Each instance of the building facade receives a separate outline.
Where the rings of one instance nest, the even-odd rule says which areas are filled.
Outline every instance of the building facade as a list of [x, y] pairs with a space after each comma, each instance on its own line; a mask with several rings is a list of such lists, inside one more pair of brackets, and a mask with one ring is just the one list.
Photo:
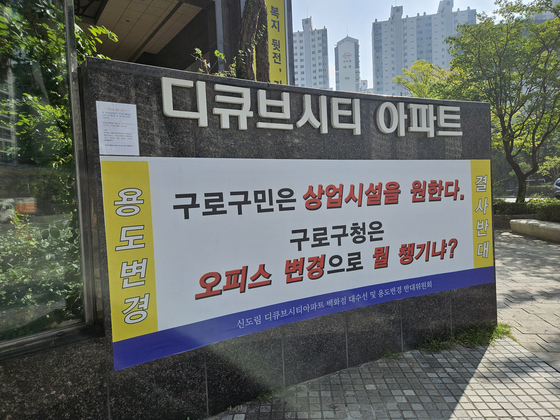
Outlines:
[[336, 91], [341, 91], [360, 92], [361, 90], [359, 51], [359, 42], [357, 39], [347, 36], [338, 42], [335, 48]]
[[403, 19], [403, 6], [391, 6], [391, 14], [387, 21], [375, 21], [372, 25], [373, 88], [375, 93], [401, 96], [408, 94], [405, 90], [392, 82], [393, 78], [402, 74], [402, 68], [408, 68], [416, 61], [422, 59], [445, 68], [449, 68], [451, 59], [445, 39], [450, 36], [455, 35], [458, 24], [476, 24], [476, 10], [468, 8], [463, 11], [453, 11], [453, 0], [441, 0], [436, 14], [429, 15], [425, 14], [412, 17], [406, 15]]
[[360, 80], [360, 92], [367, 92], [368, 88], [368, 83], [367, 79], [362, 79], [364, 80]]
[[303, 87], [310, 87], [324, 89], [329, 89], [328, 52], [328, 37], [326, 28], [320, 29], [313, 29], [312, 18], [309, 17], [302, 20], [303, 31], [297, 31], [293, 33], [293, 45], [295, 85]]

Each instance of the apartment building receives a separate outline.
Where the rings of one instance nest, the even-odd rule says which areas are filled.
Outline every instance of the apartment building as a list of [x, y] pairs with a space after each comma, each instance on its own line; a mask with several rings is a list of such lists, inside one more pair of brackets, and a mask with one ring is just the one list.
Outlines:
[[313, 29], [312, 18], [309, 17], [302, 20], [303, 31], [293, 32], [294, 73], [296, 86], [312, 87], [322, 89], [329, 89], [328, 52], [328, 42], [327, 29]]
[[357, 39], [347, 36], [339, 41], [335, 48], [336, 90], [355, 92], [361, 92], [359, 50], [359, 42]]
[[375, 93], [393, 95], [406, 95], [407, 91], [392, 82], [393, 78], [402, 74], [402, 68], [408, 68], [416, 61], [422, 59], [445, 68], [449, 68], [451, 59], [445, 39], [449, 36], [456, 35], [457, 24], [476, 24], [476, 10], [468, 8], [462, 11], [458, 9], [453, 12], [454, 0], [441, 0], [436, 14], [424, 14], [411, 17], [407, 15], [403, 18], [403, 6], [391, 6], [390, 18], [386, 21], [375, 21], [372, 25], [373, 89]]

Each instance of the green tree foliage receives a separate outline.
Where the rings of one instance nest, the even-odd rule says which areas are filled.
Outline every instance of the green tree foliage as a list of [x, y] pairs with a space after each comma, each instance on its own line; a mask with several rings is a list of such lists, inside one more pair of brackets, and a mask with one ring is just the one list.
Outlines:
[[[16, 217], [10, 228], [4, 229], [0, 237], [0, 340], [55, 327], [59, 321], [78, 319], [82, 314], [80, 264], [80, 241], [77, 228], [74, 159], [66, 59], [66, 34], [63, 12], [49, 0], [0, 0], [0, 79], [3, 83], [10, 73], [14, 81], [14, 96], [1, 102], [2, 113], [11, 113], [17, 136], [17, 165], [0, 165], [0, 198], [11, 198], [24, 195], [36, 197], [40, 213], [52, 215], [65, 212], [64, 216], [49, 216], [39, 225], [24, 218]], [[85, 31], [76, 26], [75, 34], [78, 61], [83, 61], [87, 55], [105, 58], [96, 52], [102, 34], [116, 42], [116, 36], [103, 27], [89, 27]], [[40, 321], [35, 318], [44, 313]]]
[[[37, 197], [43, 211], [68, 212], [75, 208], [75, 200], [73, 166], [74, 160], [67, 76], [66, 49], [66, 37], [63, 12], [48, 0], [23, 0], [18, 2], [0, 0], [0, 79], [5, 80], [10, 69], [15, 80], [16, 97], [2, 103], [2, 112], [15, 114], [15, 127], [18, 140], [16, 159], [18, 163], [41, 169], [27, 172], [25, 176], [26, 194]], [[83, 61], [87, 55], [107, 58], [97, 53], [97, 47], [100, 42], [100, 35], [105, 34], [112, 42], [117, 40], [115, 35], [103, 27], [90, 27], [85, 31], [76, 25], [76, 46], [78, 60]], [[5, 179], [11, 171], [5, 167], [0, 169]]]
[[439, 98], [441, 94], [439, 90], [439, 84], [447, 79], [449, 72], [441, 67], [429, 62], [425, 60], [416, 60], [410, 68], [404, 68], [402, 76], [395, 77], [392, 81], [407, 90], [410, 96], [426, 98]]
[[[0, 235], [0, 340], [15, 338], [26, 334], [51, 328], [53, 323], [79, 319], [82, 312], [82, 289], [79, 260], [79, 240], [73, 228], [63, 221], [52, 224], [45, 228], [33, 226], [20, 216], [13, 221], [14, 229], [8, 234]], [[55, 312], [30, 325], [24, 326], [37, 316], [42, 308], [53, 308]], [[61, 301], [65, 303], [64, 307], [60, 306]], [[50, 313], [44, 309], [42, 312]]]
[[[19, 2], [0, 0], [0, 77], [5, 78], [10, 67], [16, 79], [17, 99], [11, 104], [15, 111], [19, 148], [18, 159], [25, 162], [56, 167], [72, 165], [73, 159], [68, 92], [66, 56], [66, 42], [63, 12], [47, 0], [26, 0]], [[97, 53], [97, 46], [101, 41], [99, 37], [103, 33], [116, 42], [116, 36], [104, 27], [89, 27], [87, 32], [76, 26], [76, 44], [78, 60], [83, 61], [87, 55], [107, 58]]]
[[547, 178], [553, 182], [560, 177], [560, 130], [554, 136], [543, 148], [544, 153], [543, 154], [544, 158], [540, 164], [539, 171], [538, 173], [543, 177]]
[[235, 58], [233, 64], [228, 64], [226, 58], [224, 54], [217, 50], [214, 51], [214, 55], [217, 59], [222, 61], [225, 67], [224, 71], [215, 71], [214, 68], [218, 63], [215, 63], [213, 67], [208, 60], [204, 56], [201, 49], [195, 47], [195, 53], [191, 55], [199, 64], [199, 72], [207, 74], [211, 74], [223, 77], [236, 77], [236, 67]]
[[539, 172], [541, 175], [545, 176], [549, 175], [553, 180], [560, 178], [560, 155], [555, 156], [545, 156], [544, 160], [541, 165]]
[[537, 25], [533, 19], [536, 13], [558, 9], [552, 7], [551, 2], [543, 0], [526, 5], [519, 1], [498, 0], [498, 18], [484, 15], [479, 16], [479, 25], [459, 25], [457, 35], [446, 40], [451, 45], [452, 63], [451, 74], [447, 80], [450, 89], [443, 89], [449, 99], [474, 99], [489, 102], [491, 106], [493, 130], [493, 140], [498, 148], [503, 149], [507, 162], [513, 170], [519, 185], [517, 201], [524, 202], [526, 193], [527, 179], [538, 172], [542, 158], [542, 148], [554, 135], [560, 124], [560, 18], [553, 19]]

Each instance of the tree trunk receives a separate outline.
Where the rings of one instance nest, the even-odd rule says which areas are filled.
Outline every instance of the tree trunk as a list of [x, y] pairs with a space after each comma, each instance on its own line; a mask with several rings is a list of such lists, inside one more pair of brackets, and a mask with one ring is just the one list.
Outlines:
[[521, 177], [517, 176], [518, 182], [518, 190], [516, 200], [517, 203], [521, 203], [525, 202], [526, 196], [526, 192], [527, 186], [526, 177]]
[[504, 115], [499, 115], [498, 117], [500, 121], [502, 141], [504, 151], [507, 162], [513, 170], [516, 176], [518, 183], [518, 190], [516, 200], [517, 203], [521, 203], [525, 202], [527, 183], [526, 181], [529, 174], [525, 174], [519, 164], [514, 160], [514, 156], [512, 155], [514, 148], [514, 135], [508, 130]]
[[259, 39], [255, 49], [256, 53], [256, 80], [263, 82], [270, 82], [270, 68], [268, 44], [268, 21], [266, 0], [260, 0], [262, 3], [261, 13], [259, 13], [259, 19], [257, 31], [262, 31], [262, 35]]
[[527, 185], [527, 181], [528, 174], [523, 173], [522, 169], [521, 169], [520, 165], [515, 162], [511, 153], [511, 150], [505, 148], [506, 160], [513, 169], [517, 179], [518, 183], [518, 190], [516, 200], [517, 203], [521, 203], [525, 202]]
[[[236, 64], [236, 77], [245, 79], [269, 82], [268, 34], [267, 29], [267, 17], [266, 0], [247, 0], [245, 5], [241, 23], [241, 27], [238, 52]], [[257, 77], [255, 77], [255, 64], [257, 68]], [[263, 35], [258, 37], [259, 32]]]

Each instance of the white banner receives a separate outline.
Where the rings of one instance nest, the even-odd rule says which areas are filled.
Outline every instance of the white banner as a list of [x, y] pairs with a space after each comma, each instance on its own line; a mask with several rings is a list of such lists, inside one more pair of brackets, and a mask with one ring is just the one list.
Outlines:
[[[473, 191], [472, 161], [361, 161], [102, 157], [103, 162], [118, 161], [125, 180], [128, 162], [146, 162], [149, 169], [149, 187], [135, 184], [134, 178], [121, 182], [123, 187], [150, 196], [153, 237], [153, 257], [155, 292], [151, 292], [150, 299], [157, 299], [157, 331], [169, 331], [189, 325], [202, 325], [212, 319], [212, 327], [229, 331], [194, 340], [190, 348], [257, 330], [322, 314], [318, 309], [332, 307], [325, 314], [364, 305], [355, 303], [356, 296], [369, 304], [459, 287], [440, 277], [436, 286], [430, 278], [446, 273], [462, 272], [493, 264], [491, 253], [477, 256], [489, 262], [475, 265], [477, 244], [473, 240], [473, 227], [476, 202]], [[304, 314], [304, 306], [296, 306], [281, 320], [281, 312], [266, 309], [292, 302], [309, 302], [317, 312]], [[389, 283], [412, 279], [425, 279], [421, 282], [388, 287]], [[138, 303], [144, 295], [144, 309], [149, 312], [147, 294], [125, 300]], [[338, 299], [312, 301], [314, 297], [330, 295]], [[137, 279], [128, 279], [127, 284], [139, 284]], [[144, 197], [137, 192], [134, 197], [137, 202]], [[479, 230], [484, 235], [491, 235], [491, 231]]]

